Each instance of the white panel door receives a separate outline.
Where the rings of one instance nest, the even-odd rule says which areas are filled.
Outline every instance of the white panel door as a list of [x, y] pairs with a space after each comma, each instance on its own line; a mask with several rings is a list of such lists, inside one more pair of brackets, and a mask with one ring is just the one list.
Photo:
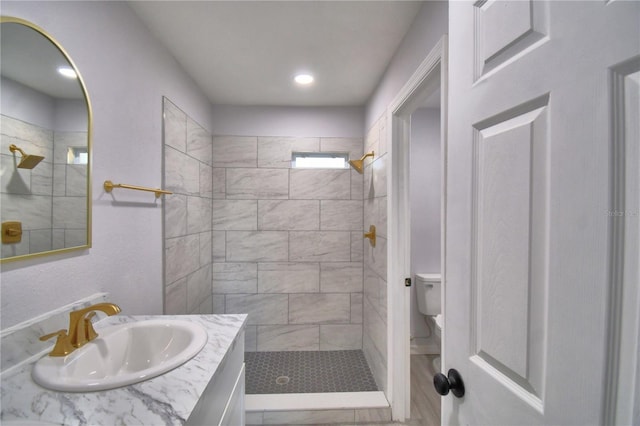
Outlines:
[[450, 1], [449, 96], [445, 310], [444, 370], [457, 369], [466, 387], [465, 397], [443, 396], [443, 424], [519, 425], [524, 424], [599, 424], [604, 422], [611, 249], [610, 211], [613, 192], [620, 192], [620, 183], [614, 183], [615, 169], [624, 162], [612, 160], [611, 70], [640, 56], [640, 2], [615, 0], [571, 1]]

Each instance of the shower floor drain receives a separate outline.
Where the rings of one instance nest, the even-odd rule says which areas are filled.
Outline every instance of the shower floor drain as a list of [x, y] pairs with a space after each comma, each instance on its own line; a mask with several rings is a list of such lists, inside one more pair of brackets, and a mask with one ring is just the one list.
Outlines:
[[277, 378], [276, 379], [276, 384], [281, 385], [285, 385], [289, 383], [290, 382], [290, 378], [286, 376], [281, 376]]

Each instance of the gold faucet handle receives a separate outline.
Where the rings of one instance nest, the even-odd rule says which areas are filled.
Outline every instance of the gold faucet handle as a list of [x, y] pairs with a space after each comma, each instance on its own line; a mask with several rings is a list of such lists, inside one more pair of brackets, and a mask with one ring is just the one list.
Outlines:
[[87, 341], [91, 341], [97, 338], [98, 334], [93, 327], [92, 318], [96, 316], [96, 312], [91, 312], [84, 318], [85, 328], [85, 332]]
[[100, 303], [70, 312], [69, 321], [69, 331], [70, 341], [73, 347], [78, 348], [84, 345], [89, 341], [95, 339], [98, 335], [93, 328], [91, 321], [93, 311], [100, 311], [110, 316], [118, 313], [122, 310], [116, 305], [111, 303]]
[[75, 350], [75, 349], [71, 344], [69, 337], [67, 334], [67, 330], [62, 329], [57, 331], [40, 337], [39, 340], [43, 341], [47, 341], [53, 337], [57, 337], [56, 343], [53, 349], [49, 354], [49, 356], [56, 357], [61, 356], [65, 356], [69, 354]]

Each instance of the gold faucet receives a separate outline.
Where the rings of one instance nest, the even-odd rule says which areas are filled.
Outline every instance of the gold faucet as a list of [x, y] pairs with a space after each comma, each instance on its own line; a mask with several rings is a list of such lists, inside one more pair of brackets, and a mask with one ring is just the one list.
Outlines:
[[122, 311], [117, 305], [110, 303], [100, 303], [85, 308], [70, 312], [70, 322], [68, 335], [66, 330], [62, 330], [40, 337], [41, 342], [56, 336], [58, 337], [55, 347], [49, 355], [52, 356], [65, 356], [98, 337], [98, 335], [92, 325], [92, 318], [96, 315], [94, 311], [101, 311], [110, 316], [114, 315]]
[[92, 324], [91, 319], [95, 315], [95, 311], [101, 311], [110, 316], [114, 315], [120, 312], [121, 310], [117, 305], [110, 303], [99, 303], [85, 308], [70, 312], [69, 338], [71, 345], [76, 348], [79, 348], [90, 341], [95, 339], [98, 335], [95, 331]]
[[53, 337], [57, 337], [56, 343], [53, 350], [49, 354], [49, 356], [56, 357], [61, 356], [65, 356], [69, 354], [76, 349], [70, 344], [69, 337], [67, 334], [67, 330], [62, 329], [52, 333], [40, 337], [40, 341], [46, 341]]

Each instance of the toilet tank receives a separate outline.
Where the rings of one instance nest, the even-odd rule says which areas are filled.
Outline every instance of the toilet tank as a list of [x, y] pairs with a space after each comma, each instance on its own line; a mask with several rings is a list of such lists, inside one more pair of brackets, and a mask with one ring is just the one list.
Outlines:
[[415, 274], [416, 289], [419, 311], [424, 315], [434, 316], [441, 314], [441, 274], [427, 273]]

